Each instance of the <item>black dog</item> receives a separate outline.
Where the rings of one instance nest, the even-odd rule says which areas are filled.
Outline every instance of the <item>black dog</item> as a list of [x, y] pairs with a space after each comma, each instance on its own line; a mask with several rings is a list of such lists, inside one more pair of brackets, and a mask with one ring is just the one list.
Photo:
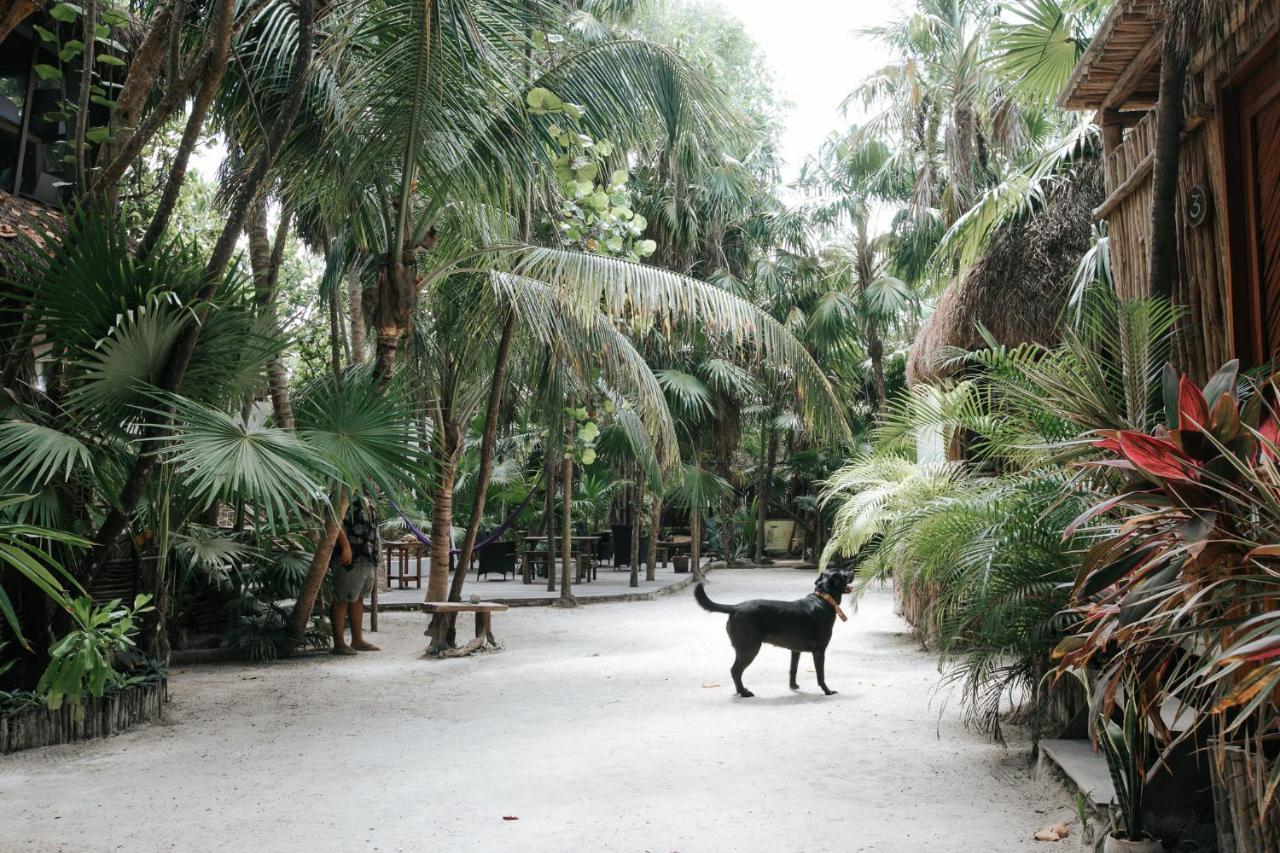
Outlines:
[[829, 643], [837, 613], [843, 621], [847, 618], [839, 606], [842, 595], [851, 591], [852, 574], [844, 571], [825, 571], [816, 580], [814, 593], [796, 601], [752, 600], [734, 605], [717, 604], [708, 598], [701, 583], [695, 587], [695, 599], [707, 611], [730, 614], [726, 627], [736, 654], [731, 672], [738, 694], [744, 698], [755, 695], [742, 684], [742, 674], [752, 662], [765, 642], [791, 650], [790, 689], [798, 689], [797, 676], [800, 653], [812, 652], [818, 684], [827, 696], [836, 693], [826, 686], [824, 674], [825, 652]]

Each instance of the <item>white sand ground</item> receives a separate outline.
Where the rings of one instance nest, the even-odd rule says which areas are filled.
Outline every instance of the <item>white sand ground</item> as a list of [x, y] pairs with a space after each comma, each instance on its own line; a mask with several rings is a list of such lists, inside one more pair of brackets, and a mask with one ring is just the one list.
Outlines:
[[[756, 699], [735, 698], [727, 670], [731, 659], [722, 616], [702, 612], [687, 592], [654, 601], [595, 605], [573, 610], [530, 608], [499, 614], [494, 627], [508, 649], [464, 660], [422, 659], [422, 616], [405, 613], [383, 616], [382, 652], [351, 658], [316, 657], [269, 665], [219, 665], [175, 670], [168, 721], [114, 738], [0, 757], [0, 851], [683, 851], [929, 851], [933, 853], [999, 853], [1056, 847], [1030, 841], [1035, 829], [1070, 816], [1070, 799], [1052, 783], [1031, 781], [1020, 749], [1004, 750], [961, 728], [953, 707], [938, 715], [936, 664], [904, 634], [886, 592], [870, 594], [848, 624], [839, 624], [828, 657], [828, 682], [840, 694], [822, 697], [804, 658], [798, 694], [786, 689], [787, 652], [767, 647], [746, 675]], [[713, 598], [798, 597], [810, 590], [810, 575], [792, 570], [716, 571], [708, 588]]]

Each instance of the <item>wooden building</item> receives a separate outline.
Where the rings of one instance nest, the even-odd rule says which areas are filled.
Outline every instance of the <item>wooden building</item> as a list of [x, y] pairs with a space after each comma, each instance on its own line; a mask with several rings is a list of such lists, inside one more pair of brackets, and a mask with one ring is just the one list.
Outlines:
[[[1175, 345], [1176, 362], [1201, 380], [1230, 358], [1239, 357], [1246, 366], [1273, 360], [1280, 348], [1280, 44], [1277, 40], [1280, 0], [1203, 0], [1189, 52], [1176, 212], [1178, 239], [1177, 276], [1172, 288], [1174, 300], [1186, 309], [1186, 318]], [[1095, 218], [1108, 220], [1115, 287], [1124, 298], [1146, 296], [1157, 110], [1167, 3], [1163, 0], [1118, 0], [1078, 65], [1059, 103], [1069, 109], [1093, 111], [1103, 131], [1106, 198], [1095, 211]]]

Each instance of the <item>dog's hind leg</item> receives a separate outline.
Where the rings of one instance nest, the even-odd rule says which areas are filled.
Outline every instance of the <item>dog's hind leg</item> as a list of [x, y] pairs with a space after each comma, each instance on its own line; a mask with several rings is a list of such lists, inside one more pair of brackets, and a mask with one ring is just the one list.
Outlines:
[[797, 651], [791, 651], [790, 675], [789, 686], [792, 690], [799, 690], [797, 678], [798, 669], [801, 653]]
[[828, 688], [825, 679], [824, 666], [825, 668], [825, 649], [821, 649], [813, 651], [813, 657], [817, 679], [817, 683], [826, 695], [833, 695], [837, 692]]
[[731, 674], [736, 688], [739, 695], [745, 698], [753, 697], [755, 695], [743, 685], [742, 676], [747, 667], [753, 662], [761, 647], [761, 642], [748, 640], [739, 645], [735, 644], [736, 657], [731, 669]]

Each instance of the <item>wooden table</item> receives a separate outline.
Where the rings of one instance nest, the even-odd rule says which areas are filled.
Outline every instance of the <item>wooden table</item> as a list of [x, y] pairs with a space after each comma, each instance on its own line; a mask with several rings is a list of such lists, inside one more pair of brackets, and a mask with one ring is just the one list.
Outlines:
[[[597, 535], [574, 535], [569, 537], [578, 555], [587, 556], [588, 562], [585, 569], [580, 568], [575, 574], [577, 581], [582, 581], [584, 577], [588, 582], [592, 580], [596, 569], [597, 550], [601, 537]], [[533, 553], [548, 553], [544, 551], [535, 551], [534, 545], [547, 542], [548, 537], [540, 535], [529, 535], [524, 537], [526, 547], [524, 554], [526, 562], [530, 561]], [[562, 540], [557, 536], [556, 540], [558, 544]], [[576, 556], [571, 554], [571, 559]]]
[[[397, 578], [399, 588], [403, 589], [408, 587], [409, 581], [415, 582], [416, 588], [421, 588], [421, 560], [425, 554], [425, 546], [416, 540], [409, 541], [388, 542], [384, 544], [384, 551], [386, 555], [386, 564], [387, 584], [390, 588], [392, 579], [391, 570], [394, 559], [400, 569]], [[413, 573], [409, 574], [409, 567], [412, 562]]]
[[476, 614], [474, 639], [464, 646], [456, 649], [444, 649], [448, 627], [448, 620], [441, 620], [434, 634], [428, 629], [428, 635], [432, 637], [428, 652], [437, 654], [442, 657], [451, 657], [466, 656], [487, 646], [500, 650], [501, 646], [495, 639], [492, 630], [492, 613], [509, 610], [508, 605], [492, 602], [468, 602], [428, 601], [421, 605], [423, 612], [431, 614], [453, 614], [471, 612]]

